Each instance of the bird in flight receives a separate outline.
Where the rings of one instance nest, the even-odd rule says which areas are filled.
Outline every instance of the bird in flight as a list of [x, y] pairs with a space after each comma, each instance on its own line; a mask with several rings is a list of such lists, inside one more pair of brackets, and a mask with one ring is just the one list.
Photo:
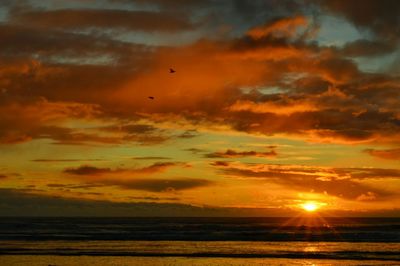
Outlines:
[[176, 71], [174, 69], [170, 68], [169, 71], [171, 74], [175, 73]]
[[154, 100], [154, 97], [152, 96], [147, 97], [152, 100]]

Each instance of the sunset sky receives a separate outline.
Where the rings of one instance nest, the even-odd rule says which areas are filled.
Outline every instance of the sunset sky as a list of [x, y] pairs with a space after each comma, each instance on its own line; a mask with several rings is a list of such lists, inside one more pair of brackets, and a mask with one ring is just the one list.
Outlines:
[[328, 215], [400, 216], [400, 1], [291, 0], [42, 0], [0, 1], [0, 215], [150, 215], [289, 216], [301, 210], [302, 205], [313, 202]]

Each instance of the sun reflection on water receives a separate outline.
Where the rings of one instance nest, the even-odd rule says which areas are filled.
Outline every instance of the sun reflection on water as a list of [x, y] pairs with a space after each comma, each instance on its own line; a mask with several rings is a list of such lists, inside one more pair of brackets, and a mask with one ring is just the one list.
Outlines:
[[317, 247], [319, 246], [313, 245], [311, 246], [307, 246], [302, 250], [305, 252], [310, 253], [314, 253], [319, 251], [321, 250]]

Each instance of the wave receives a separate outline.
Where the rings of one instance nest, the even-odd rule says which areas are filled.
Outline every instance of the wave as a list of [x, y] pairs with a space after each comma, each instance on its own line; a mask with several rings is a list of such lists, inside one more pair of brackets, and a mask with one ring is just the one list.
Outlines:
[[3, 218], [0, 222], [0, 240], [27, 240], [34, 241], [57, 240], [148, 240], [159, 241], [163, 240], [200, 241], [317, 241], [344, 242], [400, 242], [400, 219], [389, 219], [375, 218], [346, 220], [342, 218], [326, 219], [324, 223], [314, 224], [301, 223], [293, 224], [287, 222], [288, 218]]
[[295, 252], [269, 253], [217, 253], [213, 252], [203, 253], [169, 253], [147, 252], [112, 251], [103, 250], [99, 251], [65, 250], [48, 250], [16, 249], [0, 249], [0, 255], [46, 255], [69, 256], [120, 256], [143, 257], [181, 257], [204, 258], [280, 258], [303, 259], [324, 259], [347, 260], [375, 260], [400, 261], [400, 252], [391, 251], [377, 252], [360, 251], [348, 252], [349, 251], [341, 252], [342, 251], [334, 252], [321, 252], [315, 253]]

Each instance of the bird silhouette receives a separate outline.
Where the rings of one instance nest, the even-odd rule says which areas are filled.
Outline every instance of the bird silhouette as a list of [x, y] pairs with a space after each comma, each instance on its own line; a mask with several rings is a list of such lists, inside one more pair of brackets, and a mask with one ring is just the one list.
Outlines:
[[174, 69], [170, 68], [169, 70], [171, 74], [175, 73], [176, 71]]
[[154, 97], [152, 96], [147, 97], [152, 100], [154, 100]]

